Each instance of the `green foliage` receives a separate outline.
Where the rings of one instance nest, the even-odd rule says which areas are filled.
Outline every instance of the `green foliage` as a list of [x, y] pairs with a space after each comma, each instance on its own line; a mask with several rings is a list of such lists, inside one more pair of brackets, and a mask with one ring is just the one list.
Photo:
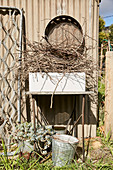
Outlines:
[[105, 22], [99, 15], [99, 46], [101, 46], [102, 41], [107, 38], [108, 34], [107, 36], [105, 32], [104, 33], [105, 26]]
[[96, 132], [96, 136], [103, 138], [104, 136], [104, 135], [100, 130], [100, 128], [98, 127]]
[[110, 141], [111, 135], [111, 129], [110, 129], [105, 138], [105, 142], [109, 143], [108, 142]]
[[113, 24], [109, 27], [110, 31], [109, 35], [110, 41], [112, 41], [113, 43]]
[[104, 22], [103, 18], [99, 17], [99, 45], [100, 47], [102, 42], [105, 38], [106, 39], [108, 40], [109, 38], [109, 32], [105, 32], [105, 20]]
[[104, 19], [99, 16], [99, 32], [101, 32], [105, 27], [105, 21], [103, 20]]
[[107, 39], [107, 36], [105, 32], [99, 32], [99, 44], [101, 44], [104, 39]]
[[[15, 141], [20, 145], [20, 149], [25, 151], [25, 150], [29, 152], [34, 149], [34, 142], [36, 145], [36, 149], [38, 152], [39, 153], [43, 155], [47, 155], [48, 151], [52, 150], [51, 149], [52, 139], [52, 135], [54, 135], [56, 133], [52, 127], [51, 125], [40, 127], [36, 127], [34, 132], [34, 128], [32, 124], [33, 123], [24, 122], [26, 123], [22, 123], [16, 126], [16, 129], [13, 135], [12, 136]], [[43, 145], [43, 149], [42, 147]]]
[[[40, 159], [41, 160], [45, 159], [34, 151], [33, 153], [34, 155], [29, 158], [29, 160], [22, 156], [15, 157], [19, 149], [16, 150], [15, 153], [12, 158], [9, 158], [7, 154], [7, 150], [6, 145], [5, 147], [3, 140], [2, 143], [4, 151], [4, 155], [1, 155], [0, 158], [0, 169], [9, 170], [45, 170], [93, 170], [112, 170], [113, 168], [113, 159], [109, 159], [105, 162], [103, 155], [99, 160], [97, 159], [96, 161], [92, 159], [88, 158], [86, 160], [83, 164], [82, 159], [75, 160], [74, 159], [72, 164], [63, 166], [64, 167], [54, 167], [52, 162], [53, 161], [49, 160], [44, 163], [40, 163]], [[101, 137], [103, 145], [106, 147], [104, 148], [108, 148], [112, 156], [113, 156], [113, 142], [111, 139], [110, 141], [110, 136], [111, 132], [109, 132], [107, 136], [106, 134], [106, 137], [103, 136]]]
[[[17, 169], [20, 170], [27, 170], [40, 169], [41, 165], [39, 163], [40, 159], [44, 158], [43, 157], [39, 155], [39, 154], [34, 151], [33, 153], [38, 156], [36, 157], [38, 158], [32, 157], [30, 157], [29, 160], [24, 157], [26, 155], [19, 157], [21, 156], [19, 156], [15, 158], [16, 155], [19, 149], [19, 147], [15, 152], [15, 153], [11, 159], [9, 157], [8, 159], [7, 151], [6, 147], [3, 141], [2, 140], [2, 144], [4, 151], [4, 155], [0, 155], [0, 169], [9, 170], [13, 170]], [[50, 167], [52, 164], [51, 165], [49, 164], [46, 166], [45, 164], [45, 167]]]
[[107, 135], [102, 137], [102, 141], [104, 145], [108, 148], [112, 156], [113, 156], [113, 140], [111, 140], [111, 131], [110, 129]]
[[99, 79], [98, 82], [98, 100], [99, 114], [99, 120], [101, 125], [105, 124], [104, 123], [104, 110], [105, 96], [105, 84], [104, 77], [103, 79]]
[[103, 101], [105, 98], [105, 84], [104, 80], [99, 79], [98, 84], [98, 93], [100, 93], [101, 97], [100, 99]]

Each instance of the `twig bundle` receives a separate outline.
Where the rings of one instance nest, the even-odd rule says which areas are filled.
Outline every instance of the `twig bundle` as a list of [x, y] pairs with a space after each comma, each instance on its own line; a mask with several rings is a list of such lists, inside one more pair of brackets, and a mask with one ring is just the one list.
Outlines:
[[19, 71], [19, 73], [22, 79], [28, 79], [29, 72], [40, 72], [40, 73], [44, 72], [48, 74], [48, 72], [53, 72], [64, 73], [80, 72], [84, 72], [88, 75], [91, 76], [95, 66], [93, 60], [92, 62], [92, 57], [88, 56], [87, 53], [88, 49], [84, 46], [84, 53], [83, 50], [83, 45], [81, 45], [78, 49], [76, 45], [71, 46], [69, 45], [62, 46], [62, 44], [53, 45], [49, 43], [35, 42], [31, 43], [30, 41], [27, 41], [27, 48], [24, 52], [23, 50], [23, 56], [24, 56], [21, 60], [21, 66], [18, 67], [16, 66], [17, 71]]
[[[63, 77], [66, 73], [83, 72], [86, 74], [86, 88], [90, 90], [94, 88], [96, 79], [95, 78], [94, 74], [94, 70], [97, 70], [97, 65], [93, 60], [92, 54], [90, 55], [87, 53], [90, 52], [90, 54], [93, 47], [89, 48], [85, 47], [84, 43], [83, 42], [85, 41], [80, 42], [79, 40], [73, 41], [73, 44], [69, 42], [67, 38], [66, 39], [66, 40], [61, 43], [52, 43], [48, 42], [43, 38], [44, 42], [35, 42], [31, 43], [30, 41], [26, 40], [27, 48], [24, 52], [23, 50], [23, 56], [25, 56], [21, 58], [21, 65], [17, 66], [16, 67], [17, 72], [16, 76], [18, 77], [18, 73], [20, 75], [21, 79], [21, 80], [25, 80], [29, 78], [29, 73], [31, 72], [35, 73], [36, 72], [45, 73], [52, 79], [48, 73], [51, 72], [63, 73]], [[58, 85], [60, 81], [59, 79], [57, 85], [53, 93], [51, 99], [51, 106], [50, 106], [52, 109], [53, 100], [53, 96]], [[76, 36], [72, 37], [74, 39], [75, 37]], [[74, 43], [77, 42], [76, 44]]]

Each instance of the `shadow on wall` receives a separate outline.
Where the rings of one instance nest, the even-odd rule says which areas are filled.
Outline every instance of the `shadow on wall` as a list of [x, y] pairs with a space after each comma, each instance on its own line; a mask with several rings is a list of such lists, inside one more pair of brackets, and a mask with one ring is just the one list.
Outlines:
[[[36, 113], [36, 121], [38, 125], [49, 125], [47, 124], [54, 125], [67, 125], [67, 123], [73, 111], [73, 116], [70, 125], [73, 125], [76, 120], [78, 119], [82, 112], [82, 95], [54, 95], [53, 100], [53, 107], [54, 108], [50, 109], [51, 99], [51, 95], [38, 95], [34, 97], [37, 103], [38, 109], [35, 109]], [[90, 108], [90, 101], [88, 96], [87, 95], [85, 102], [85, 122], [83, 122], [87, 125], [96, 125], [97, 122], [95, 117], [91, 109]], [[78, 137], [78, 126], [75, 126], [74, 132]], [[80, 119], [77, 124], [77, 125], [81, 125], [82, 123], [82, 119]], [[31, 119], [31, 115], [29, 113], [28, 115], [28, 121], [32, 120]]]

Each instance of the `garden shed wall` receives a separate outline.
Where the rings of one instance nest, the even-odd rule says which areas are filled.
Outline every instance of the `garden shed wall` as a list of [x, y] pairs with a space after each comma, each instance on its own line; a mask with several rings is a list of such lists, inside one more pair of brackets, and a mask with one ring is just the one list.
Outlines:
[[[94, 47], [89, 51], [89, 52], [92, 58], [97, 62], [98, 60], [98, 48], [97, 50], [98, 42], [98, 21], [99, 13], [98, 11], [99, 5], [97, 0], [0, 0], [0, 6], [7, 6], [16, 7], [20, 9], [23, 9], [24, 19], [25, 35], [31, 42], [40, 40], [44, 34], [45, 29], [50, 20], [59, 15], [68, 15], [76, 19], [81, 25], [83, 30], [83, 34], [85, 35], [85, 42], [86, 46]], [[96, 136], [96, 131], [97, 109], [97, 104], [94, 103], [89, 101], [88, 97], [87, 100], [85, 110], [85, 137], [89, 136], [90, 131], [91, 132], [91, 136]], [[60, 96], [61, 100], [63, 101], [62, 106], [59, 100], [57, 95], [55, 98], [55, 102], [56, 108], [55, 113], [51, 111], [51, 114], [47, 115], [46, 115], [52, 124], [51, 120], [52, 120], [54, 116], [52, 115], [56, 114], [57, 116], [56, 124], [57, 124], [59, 119], [58, 114], [61, 116], [60, 111], [61, 109], [61, 112], [65, 112], [64, 114], [64, 118], [65, 120], [67, 114], [71, 114], [72, 110], [73, 110], [74, 96]], [[77, 96], [76, 99], [77, 100], [76, 113], [80, 114], [81, 110], [81, 97]], [[48, 102], [45, 101], [48, 101], [47, 96], [39, 96], [38, 100], [39, 100], [40, 105], [43, 106]], [[82, 137], [81, 124], [81, 120], [78, 125], [78, 137]], [[26, 109], [23, 109], [23, 114], [25, 118], [25, 120], [27, 120], [29, 116], [27, 115], [26, 117]], [[44, 112], [48, 113], [49, 108], [44, 108]], [[94, 97], [96, 101], [97, 99], [97, 92], [94, 93], [95, 97]], [[94, 89], [97, 90], [97, 83], [94, 84]], [[97, 72], [94, 72], [95, 76], [96, 79], [97, 77]], [[26, 101], [28, 105], [28, 97]], [[32, 113], [32, 109], [30, 113], [31, 115]], [[91, 110], [90, 108], [91, 105]]]

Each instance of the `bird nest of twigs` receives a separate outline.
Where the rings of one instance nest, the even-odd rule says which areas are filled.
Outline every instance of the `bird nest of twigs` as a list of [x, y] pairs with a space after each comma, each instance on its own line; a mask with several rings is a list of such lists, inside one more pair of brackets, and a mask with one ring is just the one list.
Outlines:
[[[63, 73], [63, 77], [67, 73], [69, 73], [84, 72], [86, 76], [86, 89], [90, 90], [94, 89], [96, 79], [94, 74], [94, 70], [97, 70], [97, 65], [93, 59], [91, 52], [91, 51], [93, 47], [86, 48], [84, 41], [85, 38], [83, 37], [82, 41], [78, 43], [75, 43], [78, 41], [72, 41], [68, 39], [67, 38], [64, 44], [62, 40], [62, 43], [55, 42], [57, 43], [53, 43], [49, 41], [48, 41], [44, 38], [39, 42], [33, 42], [33, 43], [26, 39], [26, 50], [23, 51], [23, 57], [17, 63], [21, 62], [21, 64], [17, 65], [15, 65], [15, 69], [17, 70], [16, 75], [17, 78], [20, 77], [23, 82], [24, 79], [24, 81], [29, 79], [29, 73], [35, 73], [39, 72], [40, 74], [45, 73], [49, 76], [48, 72], [49, 74], [50, 72], [57, 73]], [[52, 107], [52, 103], [54, 91], [51, 98], [51, 109]], [[70, 44], [70, 41], [74, 43]], [[58, 87], [58, 82], [57, 85]]]
[[92, 73], [94, 69], [94, 63], [92, 59], [92, 57], [87, 55], [88, 48], [85, 47], [85, 45], [81, 44], [82, 45], [78, 47], [74, 44], [70, 46], [69, 43], [63, 46], [62, 44], [51, 44], [47, 42], [43, 39], [45, 41], [38, 42], [33, 42], [33, 43], [27, 40], [27, 48], [24, 52], [23, 50], [23, 56], [21, 59], [21, 61], [19, 60], [21, 63], [18, 67], [16, 64], [15, 68], [20, 75], [21, 79], [25, 79], [24, 80], [28, 79], [29, 75], [29, 72], [38, 72], [42, 73], [43, 72], [47, 73], [51, 72], [64, 73], [80, 72], [84, 72], [88, 75], [92, 75]]

